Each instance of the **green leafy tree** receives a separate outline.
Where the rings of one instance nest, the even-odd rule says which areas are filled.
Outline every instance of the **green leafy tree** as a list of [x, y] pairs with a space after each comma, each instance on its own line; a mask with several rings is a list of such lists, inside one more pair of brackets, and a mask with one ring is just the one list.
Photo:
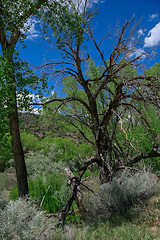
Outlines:
[[[48, 6], [52, 7], [52, 10], [57, 11], [59, 6], [63, 6], [63, 10], [65, 8], [64, 4], [60, 4], [64, 1], [57, 2], [56, 1], [38, 0], [20, 0], [16, 1], [6, 0], [0, 0], [0, 42], [1, 46], [0, 67], [0, 75], [1, 79], [0, 86], [0, 94], [1, 106], [3, 109], [1, 117], [1, 122], [5, 118], [8, 125], [11, 137], [11, 142], [15, 165], [16, 171], [18, 188], [19, 196], [23, 196], [28, 194], [27, 172], [25, 163], [24, 158], [24, 154], [21, 142], [19, 131], [18, 108], [18, 98], [20, 97], [19, 102], [20, 107], [27, 107], [27, 98], [24, 97], [29, 93], [24, 87], [29, 84], [33, 84], [38, 81], [28, 70], [26, 64], [19, 59], [18, 54], [16, 47], [19, 43], [23, 43], [26, 34], [30, 27], [27, 23], [28, 19], [38, 13], [42, 7], [45, 7], [46, 11]], [[5, 133], [9, 130], [6, 124], [3, 124]], [[23, 95], [22, 97], [19, 96]]]
[[[0, 89], [2, 97], [3, 107], [5, 107], [5, 113], [8, 117], [9, 127], [11, 138], [12, 149], [13, 153], [16, 171], [19, 196], [23, 196], [28, 194], [27, 172], [25, 163], [23, 150], [20, 137], [19, 128], [18, 114], [17, 97], [17, 92], [18, 88], [22, 88], [22, 86], [26, 85], [26, 79], [23, 75], [22, 69], [24, 64], [18, 60], [16, 49], [16, 44], [22, 41], [22, 29], [24, 29], [24, 25], [27, 21], [29, 17], [36, 13], [36, 12], [42, 5], [46, 1], [8, 1], [2, 0], [0, 3], [0, 38], [1, 48], [2, 52], [0, 60], [1, 70], [0, 68], [1, 82], [1, 87]], [[27, 29], [24, 30], [27, 31]]]

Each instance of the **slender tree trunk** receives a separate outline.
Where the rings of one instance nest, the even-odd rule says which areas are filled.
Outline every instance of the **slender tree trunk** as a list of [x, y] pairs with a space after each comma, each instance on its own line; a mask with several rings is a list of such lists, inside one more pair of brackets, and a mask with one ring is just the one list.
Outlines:
[[8, 101], [9, 119], [9, 123], [11, 139], [12, 150], [14, 158], [14, 162], [16, 171], [17, 182], [18, 190], [18, 195], [19, 197], [23, 197], [28, 194], [28, 188], [27, 171], [25, 163], [24, 154], [20, 136], [19, 125], [19, 121], [17, 103], [16, 83], [14, 67], [14, 63], [13, 56], [14, 48], [12, 49], [11, 47], [11, 50], [4, 53], [6, 58], [6, 54], [9, 54], [7, 55], [8, 63], [8, 68], [6, 71], [6, 82], [8, 89]]
[[16, 102], [15, 105], [12, 104], [12, 109], [11, 109], [9, 114], [10, 126], [10, 133], [12, 138], [11, 142], [14, 159], [15, 166], [16, 172], [17, 181], [18, 189], [18, 196], [21, 197], [28, 195], [28, 188], [27, 171], [25, 163], [24, 154], [20, 137], [19, 126], [18, 114]]

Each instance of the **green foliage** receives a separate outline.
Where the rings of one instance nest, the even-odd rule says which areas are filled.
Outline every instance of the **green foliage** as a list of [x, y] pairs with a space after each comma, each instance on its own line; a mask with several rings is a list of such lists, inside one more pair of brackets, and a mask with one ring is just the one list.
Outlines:
[[10, 135], [6, 133], [6, 134], [3, 135], [0, 141], [0, 172], [3, 172], [10, 166], [9, 161], [9, 160], [13, 158], [13, 156], [11, 146], [11, 142]]
[[[68, 186], [67, 185], [68, 176], [65, 175], [64, 167], [65, 169], [66, 165], [63, 163], [59, 162], [55, 162], [54, 159], [55, 158], [54, 153], [52, 153], [52, 157], [50, 158], [43, 153], [42, 152], [38, 152], [32, 156], [28, 156], [26, 159], [26, 163], [28, 171], [29, 177], [29, 190], [30, 196], [34, 201], [35, 203], [39, 205], [41, 204], [43, 210], [45, 210], [49, 213], [53, 213], [54, 212], [59, 211], [62, 209], [70, 194], [70, 190]], [[11, 189], [10, 194], [10, 198], [13, 199], [17, 199], [18, 194], [17, 193], [17, 187], [15, 187]]]
[[63, 176], [59, 174], [57, 175], [53, 174], [55, 175], [50, 175], [45, 178], [38, 177], [34, 179], [34, 178], [29, 180], [29, 188], [30, 196], [33, 200], [34, 198], [35, 203], [39, 205], [42, 204], [42, 209], [48, 211], [46, 212], [51, 213], [59, 211], [63, 208], [65, 203], [68, 199], [70, 191], [69, 192], [69, 187], [67, 187], [67, 179]]
[[23, 145], [24, 151], [29, 151], [27, 150], [34, 151], [38, 151], [42, 149], [42, 144], [40, 140], [35, 135], [28, 133], [22, 132], [21, 135], [21, 140]]
[[9, 176], [5, 171], [4, 173], [0, 173], [0, 192], [4, 190], [8, 190], [11, 184], [10, 183]]
[[160, 64], [159, 63], [155, 63], [155, 65], [154, 65], [148, 69], [144, 71], [144, 75], [147, 76], [160, 76]]
[[147, 152], [151, 151], [152, 147], [152, 136], [151, 134], [147, 129], [145, 125], [137, 124], [137, 126], [133, 126], [131, 129], [131, 133], [128, 134], [129, 138], [132, 142], [134, 147], [137, 149], [139, 149], [140, 152]]
[[[75, 142], [71, 139], [59, 137], [55, 137], [55, 138], [51, 137], [47, 137], [41, 140], [36, 137], [35, 135], [28, 133], [28, 134], [23, 132], [22, 134], [21, 132], [21, 136], [23, 147], [26, 152], [29, 151], [37, 151], [37, 153], [35, 153], [39, 159], [42, 158], [40, 157], [45, 158], [44, 156], [46, 155], [46, 160], [43, 162], [47, 163], [47, 158], [48, 158], [53, 161], [58, 161], [63, 162], [69, 166], [73, 171], [77, 170], [81, 167], [82, 161], [83, 163], [86, 159], [86, 158], [91, 156], [92, 155], [94, 150], [93, 147], [86, 143], [83, 143], [79, 145], [75, 144]], [[34, 160], [34, 156], [32, 160], [33, 162]]]
[[86, 159], [84, 158], [92, 156], [94, 152], [94, 148], [90, 145], [84, 142], [83, 144], [82, 142], [81, 146], [80, 144], [78, 148], [80, 157], [82, 159]]
[[84, 178], [85, 178], [92, 175], [92, 173], [90, 169], [87, 169], [84, 174], [83, 177]]
[[[30, 178], [29, 181], [29, 188], [30, 198], [35, 201], [33, 202], [36, 204], [40, 205], [42, 209], [48, 213], [53, 213], [61, 210], [68, 199], [70, 195], [70, 189], [67, 185], [67, 177], [66, 179], [63, 175], [57, 174], [56, 176], [53, 172], [52, 176], [51, 174], [45, 177], [42, 177], [38, 176], [34, 178]], [[18, 191], [17, 186], [16, 186], [11, 189], [10, 194], [10, 199], [13, 200], [17, 200], [18, 198]]]
[[52, 38], [51, 36], [50, 29], [52, 29], [52, 34], [54, 41], [56, 38], [56, 42], [59, 50], [60, 49], [64, 52], [65, 56], [66, 50], [65, 46], [64, 41], [65, 40], [71, 41], [74, 45], [78, 45], [83, 42], [84, 38], [83, 34], [84, 32], [83, 26], [89, 22], [92, 18], [92, 16], [91, 12], [87, 11], [84, 12], [86, 13], [82, 13], [79, 5], [82, 5], [80, 4], [76, 4], [76, 2], [74, 1], [69, 1], [71, 0], [65, 1], [62, 0], [58, 2], [50, 2], [50, 6], [47, 12], [46, 9], [41, 11], [39, 15], [42, 19], [43, 25], [44, 39], [47, 39], [49, 36], [49, 42], [52, 42]]
[[92, 239], [93, 240], [99, 239], [98, 240], [135, 240], [143, 240], [141, 239], [148, 240], [152, 240], [154, 237], [150, 230], [143, 226], [136, 226], [129, 222], [121, 225], [120, 226], [112, 227], [109, 222], [105, 223], [99, 223], [96, 227], [92, 227], [86, 230], [82, 231], [77, 235], [76, 233], [75, 235], [75, 239], [78, 240], [83, 239], [88, 240]]
[[72, 160], [74, 161], [74, 157], [76, 160], [78, 153], [78, 147], [76, 145], [71, 139], [63, 138], [57, 137], [59, 138], [55, 138], [54, 140], [55, 146], [56, 144], [57, 149], [60, 149], [62, 153], [58, 160], [68, 162]]
[[3, 86], [3, 80], [1, 80], [0, 83], [0, 172], [3, 172], [6, 168], [8, 162], [12, 157], [11, 142], [11, 138], [9, 132], [9, 125], [8, 114], [8, 110], [5, 106], [4, 108], [5, 102], [5, 94], [6, 94], [4, 90], [3, 89], [2, 84]]

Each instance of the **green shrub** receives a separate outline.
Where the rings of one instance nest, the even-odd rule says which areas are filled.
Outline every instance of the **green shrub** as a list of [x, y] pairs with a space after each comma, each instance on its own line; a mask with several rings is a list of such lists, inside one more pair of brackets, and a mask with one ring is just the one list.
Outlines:
[[82, 164], [86, 159], [88, 157], [92, 155], [93, 153], [93, 147], [86, 143], [84, 143], [78, 146], [79, 145], [76, 145], [74, 141], [70, 139], [61, 137], [53, 138], [47, 137], [42, 140], [42, 144], [44, 152], [46, 153], [49, 158], [53, 158], [52, 154], [53, 156], [54, 154], [54, 159], [57, 161], [61, 161], [67, 163], [69, 168], [73, 171], [78, 170], [79, 170], [82, 165]]
[[153, 172], [158, 173], [160, 172], [160, 157], [156, 157], [156, 158], [149, 159], [145, 159], [145, 164], [147, 164], [151, 166]]
[[45, 176], [54, 172], [59, 173], [59, 172], [64, 173], [64, 170], [67, 166], [67, 164], [63, 162], [57, 162], [56, 159], [56, 150], [55, 152], [53, 148], [50, 156], [46, 155], [43, 151], [35, 152], [34, 155], [30, 155], [26, 156], [26, 163], [27, 167], [28, 175], [32, 177], [42, 176], [43, 175]]
[[92, 173], [90, 169], [87, 169], [84, 174], [83, 177], [84, 178], [88, 177], [92, 175]]
[[[35, 203], [39, 205], [42, 203], [42, 209], [47, 211], [49, 213], [58, 211], [62, 209], [65, 203], [68, 199], [70, 193], [70, 189], [67, 185], [68, 178], [65, 174], [64, 168], [67, 166], [64, 163], [60, 162], [55, 162], [50, 158], [46, 156], [45, 156], [43, 152], [37, 152], [32, 156], [28, 156], [26, 159], [26, 163], [28, 171], [29, 179], [29, 193], [31, 198], [34, 199]], [[17, 199], [18, 195], [17, 187], [15, 187], [11, 189], [10, 194], [10, 198], [13, 200]], [[54, 155], [53, 153], [53, 157], [54, 159]]]
[[44, 216], [42, 212], [38, 211], [27, 201], [20, 199], [16, 200], [18, 201], [10, 201], [3, 211], [0, 212], [0, 238], [4, 240], [9, 240], [16, 239], [27, 240], [46, 239], [43, 233], [47, 228], [49, 224], [49, 222]]
[[43, 210], [48, 211], [46, 212], [51, 213], [62, 210], [65, 204], [69, 197], [70, 191], [69, 187], [67, 187], [67, 180], [62, 175], [58, 174], [53, 174], [55, 175], [49, 175], [45, 177], [40, 177], [34, 178], [29, 180], [29, 190], [30, 196], [33, 200], [34, 198], [35, 203], [39, 205], [41, 204]]
[[6, 188], [9, 184], [9, 178], [7, 174], [5, 173], [0, 173], [0, 191], [2, 191], [6, 189]]
[[73, 140], [67, 138], [57, 137], [55, 138], [47, 137], [41, 140], [37, 139], [39, 138], [35, 136], [36, 135], [24, 133], [21, 133], [21, 137], [24, 149], [27, 153], [27, 151], [41, 152], [41, 155], [45, 155], [43, 157], [45, 156], [53, 161], [58, 161], [66, 163], [68, 166], [72, 171], [79, 170], [86, 158], [92, 155], [93, 153], [93, 147], [85, 143], [84, 143], [79, 146], [77, 146]]
[[9, 193], [9, 196], [11, 200], [18, 200], [18, 189], [17, 185], [13, 187], [12, 187]]
[[76, 144], [71, 139], [58, 137], [54, 139], [54, 142], [58, 150], [59, 148], [62, 152], [62, 154], [60, 155], [58, 160], [61, 161], [68, 162], [77, 158], [78, 154], [78, 148]]
[[22, 134], [21, 132], [21, 138], [24, 150], [25, 151], [29, 151], [27, 150], [33, 151], [37, 151], [42, 149], [42, 144], [40, 140], [39, 141], [38, 137], [33, 134], [23, 132]]
[[94, 149], [92, 146], [86, 143], [82, 143], [78, 148], [80, 157], [83, 161], [84, 159], [85, 161], [86, 157], [91, 157], [93, 155]]
[[[38, 176], [34, 178], [30, 178], [29, 181], [29, 194], [31, 199], [34, 200], [35, 204], [36, 204], [40, 205], [42, 209], [46, 211], [48, 213], [53, 213], [62, 210], [71, 193], [69, 186], [67, 186], [67, 179], [63, 176], [59, 174], [55, 175], [55, 174], [52, 175], [44, 176], [42, 177]], [[16, 186], [11, 189], [9, 196], [10, 195], [10, 200], [17, 200], [18, 198], [18, 191], [17, 186]]]

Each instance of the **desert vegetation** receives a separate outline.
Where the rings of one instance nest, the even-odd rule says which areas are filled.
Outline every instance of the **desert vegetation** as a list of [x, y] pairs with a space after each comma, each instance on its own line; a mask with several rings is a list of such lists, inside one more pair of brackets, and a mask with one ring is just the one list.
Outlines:
[[[143, 61], [154, 55], [155, 50], [146, 50], [140, 51], [140, 40], [137, 36], [139, 25], [133, 18], [111, 30], [98, 41], [94, 34], [92, 24], [95, 14], [90, 0], [78, 1], [50, 1], [42, 0], [10, 1], [2, 0], [0, 4], [0, 41], [1, 45], [0, 66], [0, 173], [0, 238], [5, 240], [12, 239], [85, 239], [98, 239], [102, 240], [119, 239], [133, 240], [142, 239], [159, 239], [160, 233], [160, 185], [159, 181], [160, 163], [160, 69], [160, 64], [156, 63], [150, 67], [143, 65]], [[43, 63], [41, 66], [33, 67], [21, 59], [18, 48], [20, 44], [22, 52], [29, 28], [28, 22], [32, 18], [36, 18], [46, 46], [57, 50], [57, 59]], [[114, 46], [110, 51], [110, 56], [106, 57], [104, 43], [107, 38], [113, 40]], [[88, 41], [98, 56], [94, 59], [88, 49]], [[38, 114], [33, 113], [34, 107], [38, 107]], [[60, 93], [54, 87], [58, 83]]]

